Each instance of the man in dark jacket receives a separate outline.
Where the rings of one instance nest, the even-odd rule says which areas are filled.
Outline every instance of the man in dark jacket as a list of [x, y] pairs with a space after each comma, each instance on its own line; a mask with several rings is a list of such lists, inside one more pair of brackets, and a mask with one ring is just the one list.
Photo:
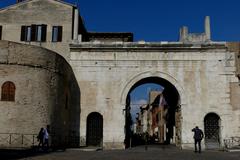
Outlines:
[[197, 126], [191, 130], [194, 132], [194, 138], [195, 148], [195, 152], [197, 152], [197, 144], [198, 144], [199, 151], [198, 152], [201, 153], [201, 140], [202, 140], [204, 136], [202, 130], [197, 127], [199, 126]]
[[37, 139], [39, 141], [38, 148], [42, 147], [43, 149], [43, 144], [44, 134], [44, 130], [45, 129], [41, 128], [38, 134]]

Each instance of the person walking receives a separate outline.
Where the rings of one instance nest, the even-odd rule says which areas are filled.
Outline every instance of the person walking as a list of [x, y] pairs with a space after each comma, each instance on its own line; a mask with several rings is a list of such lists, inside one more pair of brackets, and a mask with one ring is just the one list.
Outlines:
[[37, 139], [39, 141], [38, 148], [41, 148], [39, 147], [43, 148], [44, 136], [44, 130], [45, 129], [41, 128], [38, 134]]
[[[204, 135], [202, 130], [198, 128], [200, 127], [197, 126], [191, 130], [193, 131], [191, 132], [194, 132], [194, 137], [192, 138], [194, 138], [195, 152], [197, 152], [201, 153], [201, 140], [203, 139]], [[197, 144], [198, 146], [198, 151], [197, 148]]]
[[49, 135], [48, 130], [46, 127], [44, 130], [44, 141], [43, 146], [47, 152], [48, 148], [49, 150]]

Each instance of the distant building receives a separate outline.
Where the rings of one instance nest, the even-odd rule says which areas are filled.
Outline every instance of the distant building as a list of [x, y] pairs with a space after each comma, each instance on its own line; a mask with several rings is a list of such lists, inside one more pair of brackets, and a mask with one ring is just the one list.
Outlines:
[[[167, 127], [175, 127], [173, 126], [167, 126], [168, 116], [167, 118], [168, 112], [168, 106], [163, 95], [161, 91], [151, 91], [149, 94], [149, 98], [150, 102], [149, 102], [151, 114], [152, 120], [152, 130], [150, 134], [150, 135], [158, 137], [159, 143], [163, 143], [166, 141]], [[172, 136], [171, 138], [173, 138]]]
[[[150, 137], [154, 137], [155, 139], [157, 138], [159, 143], [166, 143], [168, 127], [174, 128], [174, 126], [167, 125], [168, 119], [168, 106], [162, 93], [162, 91], [150, 91], [149, 94], [149, 101], [147, 105], [144, 105], [140, 107], [140, 111], [137, 118], [138, 122], [137, 124], [138, 124], [137, 128], [141, 128], [142, 129], [138, 130], [138, 134], [143, 134], [147, 132]], [[172, 140], [176, 137], [171, 137]]]

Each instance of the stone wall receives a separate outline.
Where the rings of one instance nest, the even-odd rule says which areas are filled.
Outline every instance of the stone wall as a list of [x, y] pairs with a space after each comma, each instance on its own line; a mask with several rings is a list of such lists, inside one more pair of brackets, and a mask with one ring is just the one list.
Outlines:
[[240, 110], [233, 110], [230, 97], [230, 84], [238, 82], [235, 72], [235, 63], [234, 52], [228, 51], [225, 43], [188, 44], [184, 44], [177, 42], [168, 43], [164, 42], [154, 43], [139, 42], [127, 43], [97, 43], [88, 43], [72, 44], [70, 62], [80, 87], [81, 87], [81, 118], [80, 122], [81, 138], [81, 146], [86, 145], [86, 120], [88, 115], [92, 112], [98, 112], [103, 115], [103, 148], [124, 148], [124, 141], [125, 135], [124, 131], [125, 115], [125, 104], [128, 93], [135, 84], [144, 78], [155, 77], [163, 78], [175, 86], [180, 96], [180, 108], [178, 113], [181, 117], [177, 118], [177, 137], [177, 141], [182, 148], [193, 148], [193, 134], [191, 130], [197, 125], [204, 130], [204, 117], [209, 113], [213, 112], [219, 115], [221, 120], [220, 125], [220, 145], [223, 146], [223, 139], [235, 136], [239, 136], [240, 130], [239, 116]]
[[[58, 146], [63, 144], [65, 145], [73, 139], [75, 139], [78, 145], [79, 129], [79, 118], [80, 110], [79, 103], [80, 91], [70, 66], [68, 64], [64, 59], [64, 58], [53, 52], [42, 48], [5, 41], [0, 41], [0, 85], [7, 81], [13, 82], [16, 86], [15, 101], [0, 101], [0, 138], [1, 136], [0, 145], [2, 147], [27, 147], [31, 146], [33, 141], [37, 144], [35, 134], [37, 134], [41, 127], [46, 127], [46, 125], [50, 125], [50, 131], [52, 144]], [[10, 142], [10, 136], [12, 136], [11, 143]]]

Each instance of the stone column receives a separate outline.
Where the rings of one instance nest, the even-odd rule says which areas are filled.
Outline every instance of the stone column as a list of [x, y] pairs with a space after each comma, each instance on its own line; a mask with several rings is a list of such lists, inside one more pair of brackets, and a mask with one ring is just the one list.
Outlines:
[[164, 126], [164, 134], [163, 132], [164, 136], [164, 141], [166, 141], [167, 136], [166, 138], [167, 128], [165, 123]]
[[205, 18], [205, 28], [206, 40], [211, 40], [211, 36], [210, 23], [210, 18], [211, 17], [207, 16]]
[[188, 27], [184, 26], [181, 28], [180, 29], [180, 41], [182, 42], [187, 40], [188, 32]]
[[77, 7], [74, 11], [74, 29], [73, 36], [73, 40], [78, 40], [78, 32], [79, 18], [79, 13]]

